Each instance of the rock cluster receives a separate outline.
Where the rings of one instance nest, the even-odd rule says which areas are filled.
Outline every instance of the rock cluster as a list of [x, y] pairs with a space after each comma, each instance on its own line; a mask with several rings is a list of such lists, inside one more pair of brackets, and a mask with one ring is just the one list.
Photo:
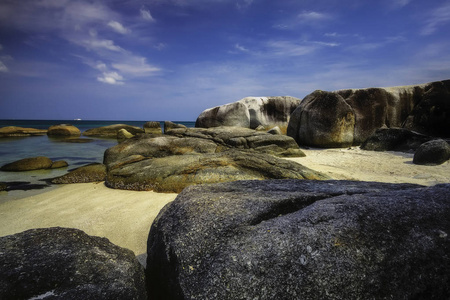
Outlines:
[[172, 202], [163, 209], [153, 223], [148, 240], [147, 283], [150, 299], [448, 299], [450, 295], [450, 203], [449, 199], [450, 183], [426, 188], [418, 185], [341, 181], [269, 180], [265, 181], [244, 181], [188, 187]]
[[162, 131], [160, 122], [152, 121], [148, 121], [150, 122], [146, 122], [143, 126], [145, 133], [154, 134], [162, 134]]
[[56, 228], [34, 229], [0, 238], [0, 299], [131, 299], [142, 300], [147, 299], [144, 277], [144, 270], [135, 257], [134, 253], [130, 250], [119, 247], [111, 243], [105, 238], [90, 236], [79, 230], [55, 227]]
[[116, 124], [112, 125], [95, 128], [89, 129], [83, 132], [83, 136], [102, 137], [113, 138], [117, 138], [118, 133], [121, 129], [125, 129], [125, 130], [133, 135], [144, 133], [144, 129], [134, 126], [123, 124]]
[[6, 126], [8, 127], [4, 127], [0, 128], [0, 137], [12, 137], [33, 136], [47, 135], [47, 130], [31, 128], [27, 128], [14, 126]]
[[153, 190], [161, 192], [179, 192], [190, 184], [210, 183], [249, 179], [287, 178], [306, 179], [325, 179], [329, 177], [304, 167], [296, 163], [280, 159], [271, 155], [286, 156], [300, 156], [304, 155], [292, 138], [281, 135], [274, 135], [243, 128], [218, 127], [209, 129], [199, 128], [178, 128], [167, 131], [165, 136], [157, 137], [144, 135], [128, 140], [106, 150], [104, 157], [104, 163], [107, 167], [107, 175], [106, 184], [110, 187], [123, 189], [144, 190]]
[[428, 135], [446, 137], [450, 137], [450, 86], [450, 80], [446, 80], [422, 85], [401, 87], [343, 90], [332, 92], [316, 91], [306, 97], [292, 114], [287, 130], [287, 134], [295, 139], [299, 144], [320, 147], [345, 147], [353, 145], [359, 145], [372, 135], [377, 129], [385, 127], [389, 128], [400, 127]]
[[250, 128], [255, 130], [258, 126], [262, 126], [267, 129], [277, 126], [279, 126], [282, 132], [286, 133], [286, 128], [291, 114], [300, 103], [301, 99], [285, 96], [287, 97], [247, 97], [236, 102], [208, 109], [202, 112], [196, 120], [196, 127], [201, 127], [206, 128], [224, 126], [232, 126]]
[[28, 171], [44, 169], [50, 169], [66, 167], [68, 166], [67, 162], [63, 161], [57, 161], [53, 162], [50, 158], [42, 156], [27, 158], [3, 165], [0, 169], [2, 171], [19, 172], [24, 171]]

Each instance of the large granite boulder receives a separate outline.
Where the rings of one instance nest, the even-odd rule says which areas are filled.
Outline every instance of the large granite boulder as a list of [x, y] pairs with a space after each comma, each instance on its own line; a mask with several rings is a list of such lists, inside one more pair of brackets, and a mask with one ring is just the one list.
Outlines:
[[414, 132], [403, 128], [382, 128], [376, 130], [374, 134], [370, 136], [367, 140], [362, 143], [361, 149], [365, 150], [378, 151], [390, 151], [413, 152], [418, 149], [420, 145], [433, 139], [432, 137]]
[[57, 137], [62, 137], [79, 136], [81, 135], [81, 131], [76, 127], [72, 125], [68, 124], [60, 124], [58, 125], [54, 125], [49, 127], [47, 133], [48, 136]]
[[353, 144], [355, 121], [355, 117], [354, 112], [350, 105], [340, 95], [330, 92], [316, 91], [308, 96], [307, 95], [293, 113], [288, 127], [287, 134], [295, 139], [299, 144], [326, 148], [331, 147], [348, 147]]
[[77, 168], [71, 171], [64, 175], [51, 179], [51, 183], [58, 184], [86, 183], [93, 182], [97, 182], [104, 181], [106, 177], [106, 165], [98, 163], [94, 163], [88, 165]]
[[438, 165], [443, 163], [450, 159], [450, 145], [445, 141], [441, 139], [432, 140], [420, 145], [414, 155], [413, 162], [414, 164], [427, 165]]
[[0, 169], [2, 171], [10, 171], [15, 172], [28, 171], [44, 169], [49, 169], [51, 168], [53, 163], [51, 159], [47, 157], [42, 156], [38, 156], [38, 157], [27, 158], [16, 161], [3, 165]]
[[147, 299], [144, 277], [144, 271], [132, 251], [115, 245], [105, 238], [90, 236], [77, 229], [63, 228], [54, 228], [34, 229], [0, 238], [0, 299], [6, 300], [27, 299], [138, 299]]
[[[320, 103], [307, 105], [302, 103], [292, 115], [288, 128], [288, 135], [294, 137], [299, 144], [321, 147], [325, 144], [322, 138], [318, 141], [303, 138], [307, 135], [314, 135], [318, 128], [337, 130], [342, 126], [340, 132], [348, 138], [345, 140], [352, 140], [353, 145], [359, 145], [372, 135], [379, 128], [390, 128], [399, 127], [425, 134], [446, 137], [450, 137], [450, 131], [446, 128], [450, 128], [450, 79], [421, 85], [384, 88], [352, 89], [330, 92], [316, 91], [305, 98]], [[354, 130], [343, 121], [343, 116], [337, 113], [335, 119], [331, 119], [333, 110], [340, 111], [343, 106], [342, 99], [347, 105], [354, 117]], [[338, 101], [326, 101], [317, 95], [325, 95], [332, 98], [328, 93], [332, 93], [336, 98], [343, 97]], [[308, 119], [312, 113], [315, 117], [316, 126], [309, 126]], [[334, 144], [335, 134], [329, 132], [329, 143]], [[347, 147], [348, 143], [336, 144], [337, 147]], [[306, 132], [301, 136], [298, 132]], [[322, 114], [326, 116], [321, 119]], [[323, 137], [328, 138], [324, 133]]]
[[13, 126], [6, 126], [8, 127], [4, 127], [0, 128], [0, 137], [12, 137], [33, 136], [47, 135], [47, 130], [42, 129], [28, 128]]
[[117, 134], [121, 129], [125, 129], [126, 130], [133, 135], [139, 134], [140, 133], [144, 133], [144, 129], [134, 126], [123, 124], [115, 124], [113, 125], [106, 126], [95, 128], [89, 129], [83, 132], [84, 137], [85, 136], [101, 137], [112, 138], [117, 138]]
[[201, 127], [206, 128], [224, 126], [234, 126], [255, 129], [259, 126], [264, 126], [267, 130], [278, 125], [284, 134], [291, 114], [296, 108], [300, 104], [301, 100], [293, 97], [283, 96], [285, 97], [246, 97], [236, 102], [208, 109], [202, 112], [196, 120], [196, 127]]
[[417, 185], [340, 181], [271, 180], [267, 181], [243, 181], [211, 185], [192, 186], [186, 189], [172, 202], [165, 206], [153, 223], [149, 236], [146, 277], [150, 299], [448, 299], [450, 295], [450, 216], [449, 183], [426, 188]]

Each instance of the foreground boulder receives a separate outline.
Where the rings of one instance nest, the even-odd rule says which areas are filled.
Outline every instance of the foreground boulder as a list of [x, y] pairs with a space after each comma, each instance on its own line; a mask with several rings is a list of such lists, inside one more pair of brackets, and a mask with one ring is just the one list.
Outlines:
[[450, 216], [449, 183], [427, 188], [415, 185], [341, 181], [272, 180], [268, 181], [246, 181], [189, 187], [163, 209], [155, 220], [149, 233], [146, 277], [150, 299], [448, 299], [450, 295]]
[[144, 280], [144, 271], [131, 250], [119, 247], [111, 243], [105, 238], [90, 236], [77, 229], [57, 228], [34, 229], [0, 238], [0, 299], [134, 299], [147, 299]]
[[97, 182], [104, 181], [106, 177], [106, 169], [105, 165], [98, 163], [94, 163], [88, 165], [77, 168], [62, 176], [52, 179], [50, 183], [59, 184], [85, 183], [93, 182]]
[[47, 134], [47, 130], [31, 128], [18, 127], [14, 126], [6, 126], [8, 127], [4, 127], [0, 128], [0, 137], [13, 137], [34, 136], [38, 136], [45, 135]]
[[61, 124], [57, 125], [54, 125], [49, 127], [47, 133], [48, 136], [58, 137], [79, 136], [81, 135], [81, 131], [76, 127], [72, 125], [68, 124]]
[[82, 133], [85, 136], [101, 137], [112, 138], [117, 138], [118, 132], [122, 129], [124, 129], [133, 135], [144, 133], [144, 129], [134, 126], [123, 124], [114, 124], [116, 125], [112, 125], [95, 128], [89, 129]]
[[277, 126], [279, 126], [282, 132], [286, 133], [287, 126], [291, 114], [301, 102], [301, 99], [285, 96], [287, 97], [248, 97], [236, 102], [208, 109], [202, 112], [196, 120], [196, 127], [211, 128], [209, 127], [229, 126], [242, 127], [254, 129], [258, 128], [258, 126], [262, 126], [267, 129]]
[[[325, 147], [329, 144], [339, 147], [347, 147], [352, 140], [352, 145], [359, 145], [372, 135], [377, 129], [399, 127], [415, 131], [427, 135], [445, 137], [450, 137], [450, 80], [445, 80], [421, 85], [384, 88], [352, 89], [330, 92], [316, 91], [304, 99], [302, 103], [292, 114], [288, 127], [287, 134], [295, 139], [301, 145]], [[343, 136], [342, 142], [336, 142], [336, 136]], [[312, 119], [315, 126], [309, 125]], [[310, 138], [319, 135], [320, 139]], [[354, 118], [354, 122], [352, 130], [352, 118]]]
[[443, 163], [450, 159], [450, 145], [445, 141], [441, 139], [432, 140], [425, 143], [421, 145], [417, 150], [414, 155], [413, 162], [414, 164], [427, 165], [438, 165]]
[[3, 165], [0, 169], [2, 171], [13, 171], [17, 172], [24, 171], [29, 171], [43, 169], [49, 169], [51, 168], [53, 163], [51, 159], [47, 157], [42, 156], [38, 156], [38, 157], [27, 158]]

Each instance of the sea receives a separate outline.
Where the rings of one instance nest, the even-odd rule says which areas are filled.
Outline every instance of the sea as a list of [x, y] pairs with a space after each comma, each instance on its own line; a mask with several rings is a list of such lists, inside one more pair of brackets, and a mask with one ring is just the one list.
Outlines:
[[[75, 168], [92, 163], [102, 163], [104, 151], [118, 143], [116, 139], [105, 138], [85, 137], [94, 140], [88, 143], [68, 143], [59, 138], [52, 138], [44, 135], [42, 136], [16, 137], [0, 138], [0, 166], [20, 159], [39, 156], [45, 156], [54, 161], [60, 160], [64, 160], [70, 165], [67, 168], [21, 172], [6, 172], [0, 171], [0, 182], [13, 182], [8, 191], [0, 191], [0, 202], [23, 198], [45, 192], [58, 187], [49, 183], [48, 179], [60, 176]], [[70, 124], [80, 129], [82, 133], [88, 129], [106, 126], [116, 124], [125, 124], [143, 128], [145, 121], [123, 121], [111, 120], [107, 121], [103, 120], [99, 121], [93, 120], [0, 120], [0, 127], [13, 126], [42, 129], [48, 129], [50, 126], [60, 124]], [[191, 121], [174, 121], [175, 123], [182, 124], [188, 127], [195, 127], [195, 122]], [[161, 121], [161, 128], [164, 129], [164, 122]]]

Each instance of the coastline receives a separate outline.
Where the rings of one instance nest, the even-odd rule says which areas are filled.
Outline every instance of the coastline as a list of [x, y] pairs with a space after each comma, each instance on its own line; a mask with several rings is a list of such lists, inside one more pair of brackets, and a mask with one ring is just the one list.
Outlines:
[[[55, 226], [75, 228], [83, 230], [88, 234], [107, 238], [116, 245], [130, 249], [137, 255], [139, 260], [145, 265], [147, 239], [150, 227], [153, 221], [164, 206], [175, 199], [178, 194], [119, 190], [107, 188], [103, 182], [64, 185], [36, 195], [19, 199], [0, 201], [0, 236], [8, 235], [34, 228], [51, 227]], [[397, 152], [380, 152], [359, 150], [359, 146], [347, 149], [305, 149], [306, 157], [296, 158], [288, 158], [316, 171], [320, 171], [338, 180], [349, 180], [372, 181], [399, 183], [411, 183], [429, 186], [440, 183], [450, 183], [450, 162], [435, 166], [424, 166], [412, 164], [413, 154]]]

